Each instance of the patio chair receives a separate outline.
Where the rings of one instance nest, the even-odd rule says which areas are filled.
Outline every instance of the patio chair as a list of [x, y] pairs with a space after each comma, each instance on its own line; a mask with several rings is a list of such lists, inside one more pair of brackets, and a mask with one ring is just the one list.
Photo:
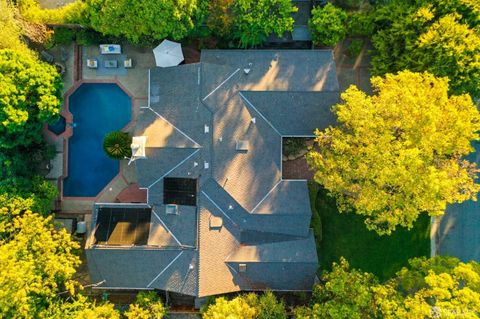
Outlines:
[[128, 58], [124, 60], [124, 67], [127, 68], [132, 68], [133, 66], [132, 59], [130, 58]]
[[87, 67], [90, 68], [94, 69], [98, 68], [98, 61], [95, 59], [87, 59]]

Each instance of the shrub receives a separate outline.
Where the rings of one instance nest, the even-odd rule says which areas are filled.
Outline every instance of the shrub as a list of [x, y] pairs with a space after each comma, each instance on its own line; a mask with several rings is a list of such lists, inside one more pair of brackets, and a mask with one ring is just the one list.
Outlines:
[[122, 159], [131, 155], [131, 151], [130, 146], [132, 140], [128, 133], [120, 131], [115, 131], [107, 134], [103, 142], [103, 146], [104, 150], [108, 157], [118, 160]]
[[312, 11], [312, 16], [309, 22], [309, 26], [312, 33], [313, 41], [316, 44], [322, 44], [328, 46], [333, 46], [344, 39], [346, 35], [346, 25], [347, 15], [345, 11], [329, 3], [324, 7], [315, 7]]
[[281, 37], [285, 31], [293, 31], [294, 18], [290, 15], [299, 9], [293, 5], [291, 0], [236, 0], [232, 7], [233, 19], [233, 28], [232, 37], [237, 40], [242, 48], [252, 47], [261, 44], [271, 34], [276, 34]]
[[257, 319], [286, 319], [287, 315], [284, 302], [281, 300], [277, 300], [276, 296], [270, 291], [266, 291], [265, 293], [258, 297], [258, 299], [256, 307], [258, 311]]
[[[109, 42], [111, 41], [104, 41], [105, 37], [101, 34], [92, 30], [86, 29], [81, 29], [76, 32], [76, 44], [86, 46], [99, 44], [103, 42]], [[117, 41], [113, 41], [111, 42], [116, 42]]]
[[79, 0], [61, 7], [53, 9], [44, 9], [40, 7], [37, 0], [17, 0], [18, 7], [23, 17], [32, 22], [52, 24], [75, 23], [80, 23], [84, 22], [83, 13], [86, 7], [85, 3]]
[[149, 318], [154, 319], [160, 319], [166, 316], [167, 310], [156, 293], [157, 292], [151, 291], [142, 291], [137, 294], [136, 299], [134, 304], [130, 305], [129, 310], [124, 313], [125, 317], [128, 319]]
[[251, 319], [256, 318], [257, 310], [247, 302], [243, 296], [239, 296], [231, 300], [228, 300], [223, 297], [216, 298], [214, 303], [210, 304], [205, 310], [202, 315], [202, 318], [206, 319], [229, 318], [234, 318]]
[[348, 53], [351, 57], [355, 58], [359, 55], [362, 50], [363, 46], [363, 40], [357, 39], [353, 39], [349, 45], [348, 48]]

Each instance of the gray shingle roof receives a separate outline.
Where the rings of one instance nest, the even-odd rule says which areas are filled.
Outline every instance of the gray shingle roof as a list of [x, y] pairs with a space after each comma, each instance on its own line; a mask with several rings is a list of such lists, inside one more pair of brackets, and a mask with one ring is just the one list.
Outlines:
[[[317, 258], [313, 234], [309, 229], [311, 214], [306, 182], [282, 180], [281, 145], [283, 136], [292, 135], [296, 136], [311, 135], [315, 128], [322, 129], [335, 122], [329, 108], [338, 101], [338, 85], [332, 51], [294, 51], [208, 50], [202, 52], [200, 63], [162, 69], [152, 69], [149, 74], [150, 86], [149, 106], [141, 109], [137, 117], [136, 134], [147, 136], [147, 159], [135, 160], [139, 184], [148, 189], [148, 203], [152, 209], [149, 246], [120, 249], [87, 246], [87, 255], [93, 280], [108, 280], [104, 286], [132, 288], [156, 288], [200, 297], [242, 290], [270, 289], [279, 290], [310, 290], [317, 267]], [[166, 215], [163, 194], [164, 177], [196, 178], [198, 182], [197, 206], [178, 206], [178, 215]], [[245, 141], [246, 150], [236, 150], [238, 141]], [[245, 272], [238, 271], [240, 263], [248, 265]]]

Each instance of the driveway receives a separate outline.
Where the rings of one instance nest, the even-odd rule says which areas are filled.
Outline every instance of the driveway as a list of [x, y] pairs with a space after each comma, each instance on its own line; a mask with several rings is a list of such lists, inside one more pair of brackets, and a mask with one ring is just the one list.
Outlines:
[[[436, 236], [437, 247], [436, 252], [440, 255], [447, 255], [454, 256], [465, 262], [470, 260], [474, 260], [480, 263], [480, 202], [467, 201], [461, 204], [452, 205], [448, 207], [447, 212], [441, 219]], [[471, 161], [475, 161], [480, 167], [480, 142], [476, 142], [476, 152], [467, 158]]]

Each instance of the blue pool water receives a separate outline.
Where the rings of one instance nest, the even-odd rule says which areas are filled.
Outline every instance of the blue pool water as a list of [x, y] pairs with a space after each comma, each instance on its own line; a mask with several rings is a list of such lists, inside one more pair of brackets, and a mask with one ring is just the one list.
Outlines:
[[131, 98], [115, 84], [82, 84], [69, 98], [69, 109], [73, 116], [73, 136], [68, 139], [68, 176], [63, 183], [63, 196], [94, 197], [119, 173], [119, 161], [111, 160], [105, 154], [102, 147], [104, 136], [111, 131], [120, 130], [129, 123], [131, 116]]

